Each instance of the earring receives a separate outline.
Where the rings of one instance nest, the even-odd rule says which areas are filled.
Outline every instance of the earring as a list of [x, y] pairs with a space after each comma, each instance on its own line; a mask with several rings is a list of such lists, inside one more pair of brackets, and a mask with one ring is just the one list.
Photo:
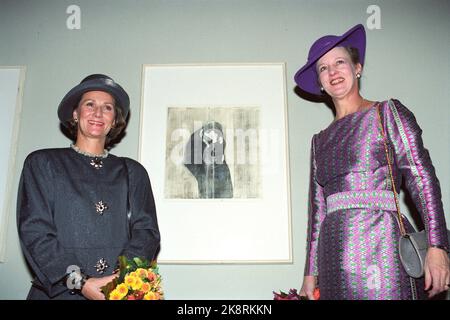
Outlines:
[[77, 123], [78, 123], [78, 118], [74, 118], [74, 122]]
[[357, 79], [360, 79], [361, 78], [361, 74], [359, 73], [357, 73], [356, 76]]
[[320, 91], [323, 92], [324, 92], [324, 88], [322, 87], [320, 87]]

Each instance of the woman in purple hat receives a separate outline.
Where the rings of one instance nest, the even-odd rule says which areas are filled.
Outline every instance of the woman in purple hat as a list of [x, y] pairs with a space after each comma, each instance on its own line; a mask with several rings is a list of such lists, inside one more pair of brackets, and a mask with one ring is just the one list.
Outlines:
[[17, 214], [18, 231], [23, 252], [34, 276], [27, 299], [106, 299], [100, 289], [114, 278], [118, 257], [123, 255], [129, 258], [140, 257], [150, 260], [154, 259], [159, 248], [160, 238], [153, 195], [148, 175], [144, 167], [132, 159], [114, 156], [107, 150], [125, 128], [129, 107], [129, 96], [122, 87], [107, 75], [95, 74], [85, 78], [65, 95], [58, 108], [58, 116], [61, 123], [71, 133], [74, 143], [67, 148], [49, 149], [34, 151], [25, 160], [18, 191]]
[[[365, 53], [365, 31], [363, 25], [357, 25], [341, 36], [328, 35], [317, 40], [310, 49], [307, 62], [295, 75], [295, 81], [302, 90], [314, 95], [329, 97], [335, 106], [335, 118], [331, 125], [312, 137], [310, 191], [306, 263], [303, 284], [300, 295], [313, 299], [314, 288], [319, 287], [321, 299], [412, 299], [430, 297], [448, 289], [450, 282], [448, 251], [449, 245], [439, 183], [428, 152], [423, 146], [421, 131], [412, 113], [396, 99], [378, 102], [368, 100], [362, 97], [359, 91], [359, 82], [363, 69]], [[394, 191], [399, 190], [402, 179], [423, 219], [429, 245], [424, 265], [425, 277], [417, 280], [409, 277], [401, 265], [398, 248], [400, 233], [398, 224]], [[385, 141], [390, 152], [389, 164], [386, 156]], [[391, 181], [389, 166], [392, 161], [392, 180]], [[412, 229], [411, 225], [405, 221], [407, 231]]]

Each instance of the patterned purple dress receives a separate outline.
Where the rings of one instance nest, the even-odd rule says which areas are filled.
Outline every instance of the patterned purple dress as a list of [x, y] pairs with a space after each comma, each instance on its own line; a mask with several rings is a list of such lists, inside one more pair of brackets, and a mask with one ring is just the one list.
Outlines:
[[[312, 138], [312, 149], [307, 254], [305, 275], [317, 275], [322, 299], [412, 299], [414, 290], [419, 298], [424, 298], [424, 280], [412, 281], [404, 271], [400, 263], [398, 252], [399, 227], [396, 218], [396, 211], [381, 131], [380, 131], [376, 105], [369, 108], [346, 116], [334, 122]], [[422, 217], [427, 232], [429, 244], [448, 248], [445, 217], [443, 211], [439, 182], [427, 150], [423, 146], [420, 129], [413, 114], [397, 100], [389, 100], [380, 104], [381, 115], [392, 159], [394, 180], [398, 191], [403, 179], [410, 195]], [[410, 231], [411, 227], [406, 221], [405, 226]]]

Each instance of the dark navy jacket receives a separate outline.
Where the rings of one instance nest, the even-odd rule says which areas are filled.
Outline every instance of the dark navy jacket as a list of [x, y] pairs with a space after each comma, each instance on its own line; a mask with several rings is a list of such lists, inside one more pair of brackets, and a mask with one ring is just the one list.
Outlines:
[[[79, 266], [84, 273], [92, 277], [99, 277], [112, 274], [117, 264], [117, 257], [122, 254], [130, 258], [138, 256], [154, 260], [160, 243], [160, 237], [150, 180], [144, 167], [133, 159], [117, 157], [111, 154], [102, 160], [102, 166], [96, 169], [92, 158], [78, 153], [71, 148], [38, 150], [32, 153], [25, 160], [18, 191], [17, 214], [18, 231], [23, 252], [35, 276], [28, 299], [83, 299], [82, 295], [71, 295], [64, 280], [68, 266], [73, 265]], [[104, 259], [108, 266], [102, 275], [96, 270], [100, 259]], [[130, 207], [131, 217], [127, 218], [128, 202]]]

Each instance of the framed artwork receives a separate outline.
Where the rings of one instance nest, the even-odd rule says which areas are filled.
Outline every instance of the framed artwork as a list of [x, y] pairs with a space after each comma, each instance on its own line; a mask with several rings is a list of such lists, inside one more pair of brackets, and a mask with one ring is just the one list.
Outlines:
[[0, 262], [5, 262], [6, 234], [9, 223], [9, 219], [14, 208], [11, 198], [11, 186], [12, 188], [17, 145], [17, 141], [19, 129], [19, 122], [21, 110], [23, 87], [25, 75], [25, 67], [20, 66], [16, 67], [10, 66], [0, 66], [0, 108], [2, 115], [0, 118], [0, 128], [1, 132], [0, 147], [2, 151], [0, 155]]
[[290, 195], [286, 108], [285, 64], [281, 63], [256, 64], [148, 65], [143, 65], [143, 77], [139, 151], [139, 161], [146, 167], [152, 183], [161, 235], [161, 249], [158, 259], [159, 263], [292, 263]]

